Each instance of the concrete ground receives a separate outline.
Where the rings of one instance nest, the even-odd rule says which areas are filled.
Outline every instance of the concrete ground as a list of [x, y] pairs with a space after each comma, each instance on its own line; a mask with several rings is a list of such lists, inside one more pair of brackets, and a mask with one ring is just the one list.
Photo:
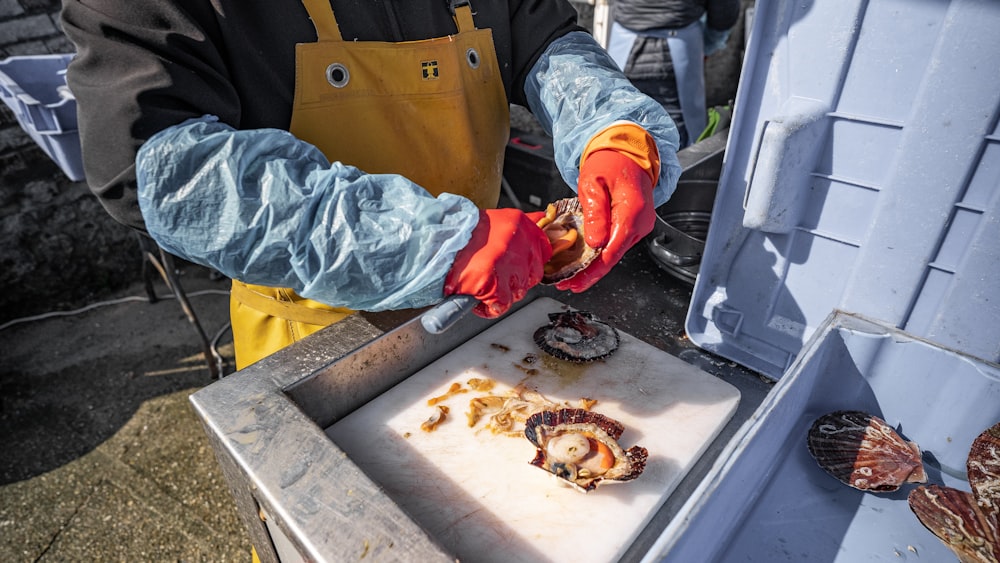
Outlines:
[[[0, 329], [0, 504], [0, 561], [250, 561], [250, 546], [203, 430], [188, 401], [188, 395], [213, 381], [201, 353], [200, 341], [176, 300], [165, 299], [154, 304], [134, 299], [74, 314], [19, 323]], [[222, 330], [228, 321], [228, 280], [213, 280], [204, 269], [185, 265], [182, 280], [196, 314], [210, 338], [221, 333], [219, 350], [232, 371], [231, 334]], [[111, 297], [146, 296], [141, 283]], [[155, 291], [163, 297], [171, 293], [159, 279]]]

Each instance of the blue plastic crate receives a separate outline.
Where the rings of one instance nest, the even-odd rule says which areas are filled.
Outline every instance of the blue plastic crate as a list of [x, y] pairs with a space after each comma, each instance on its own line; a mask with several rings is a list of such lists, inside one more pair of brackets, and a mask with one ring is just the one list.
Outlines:
[[77, 125], [77, 112], [76, 101], [66, 84], [65, 73], [73, 54], [56, 54], [57, 55], [21, 56], [11, 57], [0, 62], [0, 98], [12, 110], [21, 126], [29, 135], [60, 167], [72, 181], [84, 180], [80, 143]]
[[689, 337], [697, 345], [776, 379], [786, 371], [814, 331], [833, 309], [862, 314], [945, 346], [994, 362], [1000, 362], [1000, 74], [996, 69], [1000, 54], [1000, 2], [989, 0], [812, 0], [759, 0], [737, 95], [724, 166], [686, 326]]
[[969, 491], [964, 465], [974, 437], [1000, 420], [1000, 155], [1000, 40], [1000, 3], [993, 0], [758, 0], [707, 240], [685, 330], [695, 344], [778, 380], [773, 390], [726, 447], [710, 471], [649, 552], [645, 561], [766, 562], [955, 561], [953, 553], [920, 524], [907, 505], [911, 484], [893, 493], [877, 495], [854, 490], [825, 473], [806, 450], [806, 434], [814, 419], [833, 410], [861, 410], [880, 416], [921, 447], [930, 482]]
[[971, 492], [964, 470], [971, 443], [980, 433], [1000, 421], [1000, 367], [938, 346], [872, 320], [836, 312], [821, 326], [800, 357], [721, 454], [710, 472], [648, 553], [645, 561], [686, 562], [805, 562], [854, 563], [869, 561], [899, 561], [944, 562], [957, 560], [948, 547], [923, 526], [908, 506], [907, 495], [917, 485], [909, 483], [892, 493], [865, 493], [847, 486], [825, 472], [810, 455], [805, 439], [814, 419], [836, 410], [861, 410], [879, 416], [920, 447], [930, 482]]

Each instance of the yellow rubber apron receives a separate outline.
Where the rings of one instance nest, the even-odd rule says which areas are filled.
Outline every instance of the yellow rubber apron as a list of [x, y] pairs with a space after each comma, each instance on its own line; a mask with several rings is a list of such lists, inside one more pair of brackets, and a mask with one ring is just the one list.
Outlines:
[[[371, 174], [390, 173], [403, 175], [436, 195], [445, 192], [467, 196], [481, 208], [495, 207], [499, 196], [504, 151], [509, 133], [509, 111], [490, 30], [475, 29], [469, 4], [454, 9], [458, 35], [404, 43], [343, 41], [329, 0], [302, 0], [317, 30], [318, 42], [296, 45], [296, 85], [290, 132], [317, 147], [331, 160], [351, 165]], [[351, 314], [352, 310], [332, 307], [299, 296], [289, 289], [250, 285], [234, 280], [230, 305], [237, 369], [244, 367]]]

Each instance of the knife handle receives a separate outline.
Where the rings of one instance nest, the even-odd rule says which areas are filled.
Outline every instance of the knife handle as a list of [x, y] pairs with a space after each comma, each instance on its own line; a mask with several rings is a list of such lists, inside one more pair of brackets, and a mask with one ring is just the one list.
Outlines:
[[478, 303], [477, 299], [469, 295], [453, 295], [422, 314], [421, 323], [428, 332], [434, 334], [439, 334], [447, 330], [456, 322], [472, 310]]

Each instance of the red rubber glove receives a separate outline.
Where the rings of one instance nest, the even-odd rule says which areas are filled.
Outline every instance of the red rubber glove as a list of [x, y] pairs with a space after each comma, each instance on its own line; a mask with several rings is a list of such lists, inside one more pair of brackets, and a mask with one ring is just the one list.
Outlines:
[[585, 269], [571, 278], [557, 283], [556, 288], [580, 293], [592, 286], [612, 268], [632, 246], [653, 230], [655, 222], [652, 181], [649, 173], [631, 158], [614, 149], [602, 149], [591, 153], [582, 165], [578, 183], [578, 194], [584, 219], [585, 240], [593, 248], [603, 249], [598, 258]]
[[506, 312], [514, 302], [522, 299], [528, 290], [539, 283], [543, 275], [544, 264], [551, 258], [552, 250], [547, 237], [528, 215], [516, 209], [495, 209], [480, 211], [480, 219], [467, 246], [458, 252], [454, 263], [445, 280], [444, 295], [461, 294], [470, 295], [480, 300], [473, 312], [484, 318], [494, 318]]

